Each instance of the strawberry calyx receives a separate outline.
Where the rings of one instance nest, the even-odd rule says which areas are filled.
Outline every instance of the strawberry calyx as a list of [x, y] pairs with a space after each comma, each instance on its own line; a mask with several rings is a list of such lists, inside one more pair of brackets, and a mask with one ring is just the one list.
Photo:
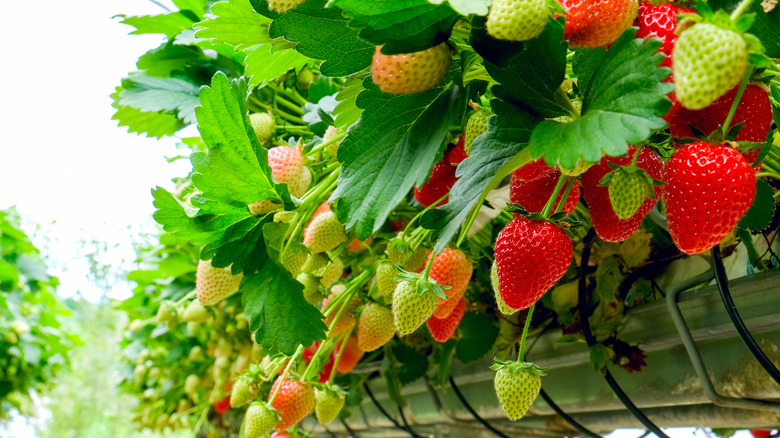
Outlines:
[[754, 0], [743, 0], [731, 14], [722, 9], [715, 11], [704, 1], [698, 0], [696, 6], [697, 14], [685, 13], [678, 15], [679, 24], [675, 30], [675, 34], [679, 36], [686, 30], [697, 24], [710, 24], [726, 30], [738, 33], [745, 42], [749, 63], [757, 67], [766, 67], [772, 61], [764, 55], [766, 49], [758, 38], [747, 32], [754, 22], [756, 17], [755, 13], [744, 13]]
[[540, 377], [546, 376], [546, 372], [551, 368], [542, 368], [531, 362], [519, 361], [504, 361], [494, 357], [494, 364], [490, 366], [490, 370], [497, 371], [506, 368], [509, 372], [509, 373], [513, 375], [520, 371], [531, 373]]
[[567, 216], [567, 211], [560, 211], [548, 216], [544, 216], [543, 213], [535, 212], [528, 212], [522, 205], [516, 204], [508, 204], [505, 210], [510, 213], [532, 220], [552, 223], [568, 233], [582, 226], [581, 222]]
[[313, 386], [317, 389], [321, 391], [328, 392], [326, 393], [341, 396], [346, 396], [346, 391], [338, 385], [329, 382], [327, 383], [314, 383]]
[[[418, 296], [421, 296], [427, 292], [431, 292], [438, 297], [443, 299], [447, 299], [447, 295], [443, 291], [452, 287], [450, 286], [440, 284], [435, 280], [428, 278], [429, 268], [421, 274], [405, 271], [402, 267], [396, 266], [401, 273], [395, 277], [395, 281], [405, 281], [417, 284], [416, 285]], [[435, 259], [431, 256], [431, 260]]]

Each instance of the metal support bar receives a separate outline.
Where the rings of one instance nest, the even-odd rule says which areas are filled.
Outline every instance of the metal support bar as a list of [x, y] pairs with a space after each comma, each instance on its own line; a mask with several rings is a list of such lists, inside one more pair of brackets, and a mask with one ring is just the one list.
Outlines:
[[776, 403], [760, 400], [745, 399], [723, 396], [716, 391], [707, 371], [704, 363], [679, 306], [679, 296], [683, 292], [698, 284], [710, 281], [715, 274], [711, 270], [682, 283], [674, 285], [667, 291], [666, 302], [670, 313], [690, 359], [692, 365], [700, 381], [706, 397], [714, 404], [718, 406], [780, 412], [780, 403]]
[[[591, 330], [589, 322], [589, 313], [587, 307], [587, 282], [586, 269], [590, 257], [593, 241], [595, 238], [595, 231], [591, 228], [583, 240], [584, 246], [581, 258], [580, 274], [578, 285], [578, 309], [580, 316], [580, 322], [583, 334], [589, 348], [593, 347], [597, 341]], [[634, 404], [612, 376], [609, 370], [606, 367], [603, 371], [604, 377], [610, 387], [618, 398], [635, 418], [641, 422], [645, 427], [654, 433], [660, 438], [670, 438], [656, 425]]]
[[741, 317], [732, 299], [728, 286], [728, 280], [722, 260], [719, 245], [716, 245], [711, 251], [716, 281], [721, 298], [728, 313], [734, 325], [743, 341], [756, 359], [777, 383], [780, 384], [780, 371], [766, 355], [752, 336]]

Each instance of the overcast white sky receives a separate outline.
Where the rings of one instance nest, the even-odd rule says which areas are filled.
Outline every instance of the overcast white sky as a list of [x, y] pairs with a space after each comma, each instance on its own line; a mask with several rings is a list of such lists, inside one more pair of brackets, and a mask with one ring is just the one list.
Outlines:
[[[170, 178], [186, 174], [190, 168], [186, 160], [169, 165], [163, 157], [176, 155], [174, 141], [170, 139], [159, 141], [129, 134], [110, 119], [113, 113], [109, 96], [127, 72], [134, 70], [137, 57], [161, 42], [163, 36], [127, 36], [131, 28], [111, 19], [116, 14], [141, 15], [165, 12], [150, 0], [95, 0], [68, 2], [48, 0], [43, 2], [5, 1], [0, 36], [3, 46], [0, 73], [0, 209], [15, 205], [25, 218], [41, 225], [44, 233], [54, 240], [49, 249], [62, 284], [59, 292], [66, 297], [80, 290], [88, 299], [96, 299], [103, 293], [85, 279], [89, 266], [80, 254], [84, 252], [82, 241], [100, 240], [116, 246], [106, 255], [108, 263], [132, 259], [132, 232], [152, 229], [152, 200], [150, 189], [157, 185], [171, 187]], [[675, 437], [706, 437], [702, 432], [682, 429], [670, 433]], [[119, 285], [108, 295], [119, 298], [128, 294], [127, 285]], [[637, 437], [641, 430], [615, 432], [612, 437]], [[745, 431], [734, 437], [750, 437]]]

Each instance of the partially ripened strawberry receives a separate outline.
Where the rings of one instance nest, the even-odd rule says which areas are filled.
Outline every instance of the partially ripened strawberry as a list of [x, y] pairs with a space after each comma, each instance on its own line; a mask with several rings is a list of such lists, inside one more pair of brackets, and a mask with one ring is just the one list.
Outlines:
[[430, 206], [443, 198], [436, 206], [445, 205], [448, 201], [447, 196], [457, 180], [456, 174], [456, 167], [452, 165], [444, 158], [433, 166], [429, 180], [424, 183], [421, 187], [414, 187], [414, 198], [421, 204], [426, 207]]
[[364, 351], [358, 347], [358, 340], [356, 335], [352, 334], [348, 339], [337, 344], [332, 353], [334, 358], [338, 355], [343, 343], [346, 342], [343, 349], [342, 355], [337, 365], [338, 372], [345, 374], [349, 373], [361, 359], [364, 354]]
[[544, 29], [548, 20], [549, 11], [545, 0], [493, 0], [487, 19], [486, 26], [488, 34], [496, 39], [514, 41], [524, 41], [537, 37]]
[[439, 301], [439, 297], [429, 291], [425, 292], [420, 296], [417, 291], [417, 283], [408, 281], [400, 281], [393, 294], [393, 312], [395, 324], [399, 335], [407, 335], [413, 332], [424, 323], [435, 311]]
[[[736, 137], [735, 141], [762, 142], [766, 140], [772, 121], [772, 109], [768, 93], [760, 85], [748, 84], [745, 89], [730, 123], [729, 129], [740, 123], [744, 123]], [[673, 137], [680, 138], [696, 138], [695, 134], [691, 127], [692, 126], [705, 135], [709, 135], [714, 131], [721, 128], [735, 99], [739, 86], [735, 86], [727, 93], [702, 110], [678, 109], [669, 120], [669, 128]]]
[[566, 12], [566, 21], [564, 33], [564, 38], [568, 40], [571, 46], [582, 47], [595, 47], [608, 45], [616, 41], [623, 32], [631, 26], [637, 15], [638, 5], [636, 0], [558, 0]]
[[279, 420], [279, 415], [265, 403], [256, 403], [250, 405], [245, 414], [244, 421], [244, 436], [247, 438], [260, 438], [265, 436], [272, 430]]
[[318, 215], [311, 220], [305, 229], [303, 243], [314, 254], [331, 250], [347, 240], [347, 236], [344, 230], [344, 226], [340, 223], [334, 212], [328, 211]]
[[[355, 312], [361, 303], [360, 298], [354, 294], [350, 301], [335, 324], [331, 329], [330, 336], [333, 337], [345, 332], [355, 326], [356, 322]], [[324, 309], [339, 295], [345, 290], [340, 284], [333, 287], [332, 292], [323, 302], [322, 308]], [[329, 314], [325, 320], [325, 324], [330, 328], [338, 311], [338, 309]]]
[[[655, 186], [655, 198], [645, 200], [637, 212], [629, 219], [622, 220], [615, 214], [609, 197], [608, 188], [599, 185], [604, 176], [611, 170], [608, 163], [623, 165], [629, 165], [635, 152], [635, 148], [631, 146], [626, 156], [618, 157], [604, 157], [599, 164], [595, 165], [582, 175], [582, 190], [595, 231], [602, 240], [609, 242], [618, 242], [628, 239], [636, 230], [644, 218], [655, 205], [661, 194], [662, 190], [661, 186]], [[643, 169], [654, 179], [661, 180], [663, 171], [664, 163], [661, 158], [646, 147], [641, 150], [636, 166]]]
[[494, 259], [491, 267], [490, 276], [491, 280], [491, 284], [494, 294], [498, 310], [503, 314], [508, 316], [515, 313], [520, 309], [513, 309], [507, 306], [500, 294], [500, 282], [498, 276], [497, 269], [497, 265]]
[[[532, 180], [523, 181], [517, 178], [513, 175], [510, 185], [510, 199], [512, 203], [519, 204], [529, 212], [541, 212], [553, 192], [561, 174], [559, 171], [554, 171], [545, 175]], [[563, 206], [561, 211], [566, 211], [568, 215], [574, 210], [580, 198], [580, 189], [579, 182], [575, 180]], [[556, 207], [562, 198], [564, 191], [561, 189], [556, 200]]]
[[683, 146], [672, 155], [667, 163], [664, 176], [667, 183], [664, 193], [669, 231], [676, 246], [684, 253], [694, 254], [711, 249], [732, 231], [753, 202], [756, 186], [754, 172], [742, 155], [730, 147], [722, 145], [714, 145], [704, 142], [697, 142]]
[[516, 215], [499, 234], [496, 240], [494, 250], [501, 297], [508, 306], [514, 309], [524, 309], [530, 307], [560, 279], [568, 268], [573, 256], [573, 247], [572, 242], [565, 232], [551, 222], [529, 219]]
[[500, 403], [507, 417], [511, 420], [516, 420], [523, 417], [540, 392], [541, 388], [541, 377], [545, 375], [544, 371], [534, 365], [529, 363], [504, 362], [496, 359], [496, 363], [490, 368], [497, 371], [494, 380], [494, 387]]
[[449, 315], [444, 318], [440, 319], [434, 315], [429, 318], [426, 322], [429, 331], [434, 339], [439, 342], [445, 342], [451, 338], [461, 321], [465, 312], [466, 306], [466, 300], [462, 296], [454, 308]]
[[211, 261], [201, 260], [198, 265], [196, 276], [196, 285], [197, 297], [201, 304], [205, 306], [215, 304], [220, 301], [238, 291], [243, 276], [242, 272], [236, 275], [232, 274], [230, 266], [223, 268], [216, 268], [212, 266]]
[[322, 425], [329, 423], [338, 416], [345, 403], [345, 392], [339, 388], [327, 385], [322, 387], [315, 388], [315, 413], [318, 420]]
[[395, 334], [396, 329], [393, 317], [393, 313], [390, 309], [373, 302], [369, 302], [365, 306], [359, 318], [358, 325], [358, 347], [365, 352], [373, 351], [381, 347], [391, 340]]
[[386, 55], [381, 53], [382, 46], [377, 47], [373, 58], [372, 69], [373, 80], [383, 92], [394, 94], [408, 94], [421, 92], [432, 88], [441, 82], [448, 73], [452, 60], [450, 50], [446, 43], [442, 43], [434, 47], [420, 51], [406, 54]]
[[435, 257], [429, 274], [429, 278], [436, 281], [440, 285], [447, 286], [451, 288], [443, 290], [448, 299], [441, 299], [433, 315], [439, 318], [446, 318], [458, 304], [465, 292], [473, 272], [473, 265], [466, 255], [461, 250], [450, 248], [445, 248], [440, 254]]
[[[268, 150], [268, 163], [274, 178], [279, 184], [286, 184], [291, 195], [295, 197], [300, 197], [307, 191], [312, 179], [311, 173], [305, 164], [305, 159], [302, 154], [302, 147], [292, 148], [284, 145], [272, 148]], [[249, 205], [250, 212], [255, 215], [263, 215], [275, 209], [279, 205], [267, 200], [263, 200]]]
[[683, 31], [680, 35], [673, 51], [672, 67], [674, 78], [676, 96], [682, 107], [695, 110], [705, 108], [736, 85], [744, 75], [748, 65], [746, 44], [741, 35], [731, 30], [724, 29], [709, 23], [698, 23]]
[[[469, 155], [473, 141], [479, 136], [486, 132], [488, 128], [487, 121], [491, 113], [487, 109], [481, 108], [470, 115], [464, 130], [464, 149], [466, 154]], [[522, 0], [517, 3], [524, 3]]]
[[268, 0], [269, 9], [276, 12], [280, 13], [285, 12], [294, 8], [306, 0]]
[[281, 385], [278, 392], [270, 405], [279, 413], [280, 421], [273, 427], [278, 430], [284, 430], [289, 428], [296, 424], [307, 415], [312, 412], [315, 406], [314, 390], [312, 386], [305, 382], [297, 380], [286, 380], [282, 381], [281, 375], [276, 380], [269, 395], [269, 400], [276, 391], [277, 386]]
[[273, 117], [267, 113], [254, 113], [249, 115], [250, 124], [254, 131], [260, 143], [265, 144], [273, 136], [275, 128], [275, 122]]

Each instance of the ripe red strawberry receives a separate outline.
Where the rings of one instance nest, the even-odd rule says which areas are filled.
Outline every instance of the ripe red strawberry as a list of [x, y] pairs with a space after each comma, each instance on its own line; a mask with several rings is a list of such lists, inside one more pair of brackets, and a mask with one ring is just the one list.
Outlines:
[[487, 19], [486, 26], [488, 34], [493, 38], [511, 41], [524, 41], [537, 37], [544, 29], [548, 20], [549, 10], [545, 0], [493, 0]]
[[432, 88], [441, 82], [449, 71], [452, 59], [449, 47], [444, 42], [434, 47], [420, 51], [407, 54], [385, 55], [381, 53], [381, 46], [377, 47], [373, 58], [372, 71], [373, 80], [383, 92], [394, 94], [408, 94], [422, 92]]
[[753, 437], [754, 438], [767, 438], [771, 436], [772, 435], [772, 431], [771, 430], [761, 429], [751, 429], [750, 432]]
[[571, 46], [582, 47], [595, 47], [608, 45], [616, 41], [621, 34], [632, 25], [637, 15], [638, 5], [636, 0], [558, 0], [567, 13], [564, 34], [564, 38], [568, 40]]
[[274, 425], [280, 420], [278, 414], [264, 403], [253, 403], [246, 411], [244, 419], [245, 438], [260, 438], [264, 436], [273, 429]]
[[331, 210], [318, 215], [311, 220], [305, 229], [303, 243], [314, 254], [331, 250], [347, 240], [347, 236], [342, 225], [336, 216]]
[[511, 420], [516, 420], [523, 417], [540, 392], [541, 386], [541, 377], [545, 375], [544, 371], [529, 363], [505, 362], [497, 361], [491, 368], [497, 372], [494, 379], [494, 387], [500, 403], [507, 417]]
[[399, 335], [406, 335], [412, 333], [426, 321], [435, 311], [440, 298], [430, 291], [426, 291], [420, 296], [417, 291], [417, 283], [408, 281], [400, 281], [393, 294], [392, 300], [394, 321]]
[[[603, 240], [609, 242], [618, 242], [628, 239], [636, 230], [644, 218], [655, 205], [663, 192], [661, 186], [655, 186], [655, 198], [645, 200], [635, 214], [629, 219], [619, 219], [615, 213], [609, 198], [608, 188], [599, 186], [600, 181], [611, 170], [608, 163], [623, 165], [630, 165], [635, 150], [634, 146], [630, 146], [627, 155], [622, 157], [604, 157], [599, 164], [595, 165], [582, 175], [583, 193], [594, 228], [598, 236]], [[648, 148], [642, 148], [637, 163], [638, 167], [644, 169], [649, 175], [655, 179], [661, 180], [665, 162]]]
[[[330, 336], [334, 337], [354, 327], [356, 323], [355, 312], [361, 303], [360, 298], [354, 295], [349, 302], [336, 323], [331, 329]], [[334, 286], [330, 295], [323, 300], [322, 309], [326, 309], [329, 303], [335, 299], [340, 293], [343, 293], [343, 288], [337, 288]], [[325, 319], [325, 324], [330, 327], [338, 311], [337, 310], [330, 313]]]
[[451, 338], [458, 326], [465, 312], [466, 306], [466, 302], [465, 298], [461, 297], [456, 306], [448, 316], [442, 319], [437, 318], [434, 314], [425, 322], [433, 338], [437, 341], [442, 343]]
[[343, 407], [345, 403], [345, 392], [337, 387], [325, 386], [321, 388], [315, 388], [315, 399], [316, 403], [315, 408], [315, 413], [318, 420], [322, 425], [329, 423], [336, 418]]
[[753, 169], [738, 152], [728, 146], [714, 145], [704, 142], [697, 142], [680, 147], [669, 159], [664, 174], [667, 185], [664, 190], [669, 231], [674, 242], [681, 251], [688, 254], [695, 254], [712, 248], [734, 229], [740, 219], [748, 210], [754, 199], [756, 186]]
[[298, 438], [297, 436], [293, 435], [283, 432], [277, 432], [279, 431], [275, 432], [269, 437], [272, 438]]
[[196, 283], [197, 297], [201, 304], [205, 306], [215, 304], [227, 297], [238, 291], [241, 282], [244, 274], [233, 275], [230, 267], [222, 268], [216, 268], [211, 265], [211, 261], [200, 260], [198, 266], [196, 276]]
[[214, 403], [213, 406], [215, 410], [218, 414], [223, 414], [229, 410], [231, 406], [230, 405], [230, 396], [227, 396], [222, 399]]
[[522, 182], [526, 182], [538, 179], [548, 175], [556, 171], [556, 169], [547, 165], [543, 159], [539, 159], [528, 163], [513, 172], [512, 177], [512, 181]]
[[443, 291], [447, 295], [447, 299], [441, 299], [436, 310], [433, 315], [438, 318], [446, 318], [455, 308], [465, 293], [467, 287], [473, 272], [473, 265], [466, 255], [461, 251], [457, 249], [445, 248], [439, 255], [435, 257], [429, 274], [429, 278], [436, 281], [439, 285], [452, 287]]
[[568, 268], [573, 256], [573, 245], [566, 233], [550, 222], [529, 219], [516, 215], [498, 235], [494, 247], [500, 293], [506, 305], [514, 309], [522, 309], [530, 307], [560, 279]]
[[[345, 374], [349, 373], [361, 359], [365, 352], [359, 348], [357, 336], [353, 334], [347, 339], [342, 356], [337, 365], [338, 372]], [[343, 342], [343, 341], [337, 344], [332, 353], [334, 360], [337, 356]]]
[[[295, 197], [301, 197], [307, 191], [312, 179], [311, 173], [305, 165], [305, 159], [302, 154], [302, 147], [293, 148], [286, 146], [278, 146], [268, 150], [268, 163], [274, 178], [278, 183], [286, 184], [291, 195]], [[263, 215], [275, 209], [279, 206], [268, 200], [264, 200], [249, 205], [250, 212], [255, 215]]]
[[456, 174], [456, 167], [452, 165], [444, 158], [433, 166], [429, 180], [423, 184], [420, 188], [414, 187], [414, 198], [421, 204], [426, 207], [430, 206], [443, 197], [445, 198], [436, 205], [439, 206], [446, 204], [449, 200], [444, 196], [447, 195], [457, 180]]
[[678, 23], [677, 19], [677, 15], [685, 13], [694, 13], [693, 9], [679, 8], [675, 5], [670, 3], [662, 3], [656, 6], [650, 1], [646, 0], [639, 3], [637, 18], [634, 25], [638, 27], [636, 38], [655, 37], [661, 39], [663, 43], [659, 50], [666, 55], [660, 66], [671, 67], [671, 57], [673, 48], [677, 40], [677, 36], [675, 32]]
[[396, 329], [391, 310], [378, 304], [373, 302], [369, 302], [365, 306], [359, 318], [358, 325], [358, 347], [363, 351], [368, 352], [373, 351], [383, 346], [392, 339], [395, 334]]
[[[312, 412], [315, 406], [314, 389], [310, 384], [297, 380], [285, 380], [281, 383], [281, 387], [272, 403], [272, 407], [279, 413], [280, 421], [273, 427], [278, 430], [284, 430], [289, 428], [296, 424], [307, 415]], [[277, 386], [279, 386], [281, 379], [280, 375], [276, 380], [269, 395], [269, 399], [276, 391]]]
[[[529, 212], [541, 212], [552, 194], [561, 174], [559, 171], [554, 171], [536, 179], [524, 181], [520, 180], [513, 175], [510, 185], [510, 198], [511, 202], [522, 206]], [[580, 198], [580, 186], [578, 181], [575, 181], [563, 206], [562, 211], [566, 211], [568, 216], [574, 209]], [[563, 195], [563, 190], [561, 190], [558, 195], [555, 206], [560, 201]]]
[[445, 155], [448, 161], [451, 165], [456, 166], [459, 164], [469, 156], [465, 149], [465, 135], [461, 135], [457, 144], [454, 148], [448, 151]]

